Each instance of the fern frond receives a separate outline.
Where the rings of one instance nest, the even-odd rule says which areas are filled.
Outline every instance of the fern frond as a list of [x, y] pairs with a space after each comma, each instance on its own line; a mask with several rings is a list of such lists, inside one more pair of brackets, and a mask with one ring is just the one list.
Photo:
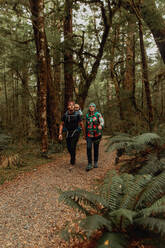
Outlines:
[[155, 133], [144, 133], [138, 136], [134, 137], [134, 142], [140, 146], [141, 145], [157, 145], [161, 138], [160, 137], [160, 136]]
[[109, 220], [100, 215], [95, 214], [95, 215], [88, 216], [80, 222], [80, 226], [83, 230], [85, 233], [88, 239], [89, 238], [90, 238], [92, 234], [96, 231], [102, 229], [100, 228], [106, 227], [106, 229], [110, 231], [111, 229], [112, 231], [111, 222]]
[[164, 216], [165, 212], [165, 206], [153, 207], [153, 206], [149, 208], [147, 208], [139, 212], [139, 216], [143, 216], [144, 218], [147, 217], [154, 216], [154, 217], [158, 215], [160, 216]]
[[124, 182], [125, 187], [124, 190], [124, 194], [120, 207], [123, 208], [129, 209], [133, 209], [136, 204], [137, 199], [138, 201], [139, 195], [143, 189], [148, 183], [151, 179], [152, 177], [149, 175], [145, 175], [141, 176], [138, 175], [133, 177], [132, 175], [124, 174], [122, 176], [124, 180], [125, 184]]
[[153, 155], [151, 155], [147, 157], [147, 161], [148, 160], [146, 164], [141, 167], [138, 172], [139, 175], [145, 174], [149, 174], [155, 176], [153, 175], [158, 175], [160, 173], [165, 169], [165, 165], [164, 161], [158, 160], [157, 156]]
[[114, 210], [119, 207], [119, 203], [122, 190], [122, 182], [123, 184], [122, 178], [118, 175], [117, 174], [115, 170], [108, 172], [102, 184], [99, 188], [100, 195], [105, 199], [106, 203], [104, 206], [109, 209], [112, 210]]
[[141, 226], [144, 226], [142, 227], [146, 230], [147, 228], [149, 231], [153, 231], [162, 234], [160, 235], [165, 235], [165, 220], [163, 219], [151, 217], [142, 218], [144, 217], [140, 218], [139, 218], [134, 221], [137, 224]]
[[137, 212], [131, 210], [120, 208], [120, 209], [110, 212], [109, 215], [112, 219], [113, 217], [113, 222], [116, 223], [122, 222], [121, 221], [121, 219], [126, 219], [130, 222], [128, 223], [131, 224], [133, 223], [133, 219], [137, 214]]
[[111, 152], [116, 151], [114, 150], [124, 149], [128, 146], [128, 142], [119, 142], [121, 143], [116, 143], [110, 146], [106, 149], [106, 152]]
[[158, 200], [159, 198], [165, 194], [165, 172], [163, 171], [162, 173], [155, 177], [153, 179], [147, 186], [144, 190], [140, 197], [138, 203], [137, 201], [136, 209], [143, 206], [144, 207], [149, 206], [154, 203], [154, 201]]
[[76, 189], [78, 190], [70, 191], [66, 191], [61, 193], [59, 199], [61, 201], [63, 201], [69, 206], [76, 209], [76, 208], [87, 215], [89, 214], [89, 207], [96, 211], [101, 211], [101, 210], [106, 203], [106, 201], [100, 196], [92, 192], [90, 192], [80, 189]]
[[142, 209], [142, 210], [138, 212], [138, 216], [148, 217], [152, 214], [156, 215], [157, 214], [161, 214], [161, 213], [165, 214], [165, 196], [159, 199], [150, 206], [152, 207]]
[[132, 142], [132, 137], [131, 136], [126, 134], [124, 135], [120, 135], [122, 134], [118, 135], [117, 135], [110, 138], [109, 138], [108, 142], [109, 140], [109, 145], [113, 145], [114, 143], [121, 142]]
[[120, 136], [115, 136], [110, 138], [107, 143], [106, 146], [106, 150], [107, 152], [111, 152], [115, 150], [125, 148], [129, 143], [133, 142], [131, 137], [130, 136], [126, 136], [125, 134], [125, 136], [119, 135]]

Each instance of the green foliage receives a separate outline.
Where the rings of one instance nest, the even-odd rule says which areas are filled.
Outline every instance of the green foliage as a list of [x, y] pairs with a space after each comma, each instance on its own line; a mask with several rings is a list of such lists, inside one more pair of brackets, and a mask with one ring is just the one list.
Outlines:
[[[85, 214], [86, 218], [81, 219], [78, 221], [80, 229], [77, 233], [79, 236], [84, 236], [90, 239], [96, 231], [101, 230], [102, 234], [98, 242], [97, 248], [112, 247], [126, 247], [127, 242], [133, 237], [133, 233], [134, 228], [138, 227], [150, 232], [156, 232], [162, 242], [160, 236], [165, 237], [165, 221], [164, 217], [165, 211], [164, 205], [165, 201], [165, 173], [163, 172], [159, 175], [153, 178], [151, 175], [140, 175], [134, 176], [130, 174], [125, 174], [117, 175], [116, 171], [111, 171], [106, 176], [101, 184], [99, 184], [96, 190], [91, 192], [80, 189], [65, 191], [64, 192], [60, 191], [60, 195], [59, 200], [76, 210], [80, 211], [81, 213]], [[68, 226], [68, 229], [65, 230], [65, 234], [68, 238], [72, 236], [72, 234], [76, 235], [76, 231]]]
[[126, 155], [131, 153], [131, 154], [135, 153], [135, 154], [142, 151], [148, 146], [155, 146], [159, 145], [160, 140], [161, 140], [160, 136], [155, 133], [145, 133], [140, 135], [132, 137], [130, 135], [124, 134], [115, 136], [110, 138], [108, 143], [107, 144], [107, 151], [111, 151], [110, 152], [115, 150], [124, 149]]
[[165, 162], [164, 158], [165, 154], [163, 155], [162, 151], [165, 149], [162, 149], [162, 148], [164, 140], [162, 137], [155, 133], [145, 133], [140, 135], [131, 137], [130, 135], [124, 134], [117, 135], [109, 139], [106, 146], [106, 151], [112, 151], [116, 150], [116, 158], [115, 163], [118, 164], [119, 160], [122, 155], [126, 155], [125, 159], [123, 159], [121, 163], [120, 172], [127, 172], [135, 174], [135, 173], [142, 174], [147, 174], [156, 175], [163, 171], [165, 167]]

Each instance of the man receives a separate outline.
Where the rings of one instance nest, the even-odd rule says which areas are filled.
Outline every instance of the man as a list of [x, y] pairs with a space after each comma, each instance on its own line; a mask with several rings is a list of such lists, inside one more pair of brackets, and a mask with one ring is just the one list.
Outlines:
[[68, 109], [64, 115], [63, 115], [59, 130], [59, 140], [62, 140], [63, 138], [62, 133], [64, 125], [65, 125], [66, 133], [66, 140], [68, 152], [70, 153], [70, 162], [73, 166], [75, 164], [76, 154], [76, 147], [79, 137], [80, 134], [79, 129], [79, 125], [82, 128], [84, 137], [85, 137], [85, 130], [81, 115], [75, 111], [75, 103], [72, 101], [70, 101], [67, 107]]
[[89, 110], [86, 116], [86, 134], [87, 148], [87, 152], [88, 164], [86, 168], [86, 171], [88, 171], [92, 169], [92, 143], [94, 147], [94, 168], [98, 168], [98, 164], [99, 148], [100, 141], [102, 137], [102, 132], [104, 125], [104, 120], [101, 114], [97, 111], [96, 110], [96, 106], [94, 103], [90, 103], [92, 104], [89, 104]]

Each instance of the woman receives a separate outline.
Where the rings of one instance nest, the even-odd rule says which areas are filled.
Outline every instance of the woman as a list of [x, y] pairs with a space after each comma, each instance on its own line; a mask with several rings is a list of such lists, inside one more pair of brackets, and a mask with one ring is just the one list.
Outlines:
[[93, 143], [94, 151], [94, 168], [98, 168], [98, 163], [99, 147], [100, 141], [102, 137], [102, 132], [104, 125], [104, 120], [101, 114], [102, 113], [97, 112], [96, 110], [96, 106], [94, 103], [90, 103], [89, 108], [89, 110], [86, 116], [86, 134], [87, 148], [87, 152], [88, 164], [86, 168], [86, 171], [88, 171], [92, 169], [92, 145]]

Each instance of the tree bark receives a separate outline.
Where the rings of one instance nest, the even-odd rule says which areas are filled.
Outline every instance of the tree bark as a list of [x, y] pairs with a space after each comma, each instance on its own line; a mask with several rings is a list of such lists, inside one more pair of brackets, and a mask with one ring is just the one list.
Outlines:
[[[56, 46], [53, 50], [53, 64], [54, 74], [54, 78], [55, 94], [57, 103], [56, 120], [57, 125], [59, 126], [61, 121], [62, 103], [62, 86], [61, 79], [62, 81], [61, 74], [61, 65], [60, 61], [62, 57], [61, 51], [60, 50], [58, 46]], [[54, 25], [56, 30], [57, 35], [56, 36], [56, 40], [58, 45], [60, 44], [61, 38], [61, 22], [55, 19], [54, 21]]]
[[155, 0], [149, 0], [151, 1], [145, 0], [144, 1], [140, 1], [142, 2], [141, 9], [141, 14], [143, 18], [143, 19], [148, 26], [152, 33], [158, 48], [164, 63], [165, 63], [165, 21], [155, 4]]
[[37, 53], [37, 66], [38, 88], [38, 100], [39, 120], [41, 136], [41, 152], [43, 153], [47, 152], [48, 146], [48, 139], [47, 118], [47, 88], [48, 74], [47, 70], [46, 53], [46, 48], [45, 50], [46, 44], [45, 36], [44, 17], [44, 0], [29, 0], [30, 4], [30, 7], [32, 15], [32, 21], [35, 41]]
[[[64, 99], [64, 110], [68, 109], [67, 108], [67, 104], [69, 100], [73, 100], [74, 85], [73, 76], [73, 52], [71, 51], [72, 45], [72, 8], [73, 0], [65, 0], [65, 9], [64, 14], [65, 12], [64, 23], [64, 65], [64, 82], [65, 86]], [[68, 48], [69, 46], [69, 50]]]
[[134, 55], [135, 57], [134, 50], [134, 45], [135, 27], [135, 23], [134, 16], [130, 14], [127, 18], [127, 28], [126, 47], [126, 65], [123, 84], [122, 97], [121, 95], [122, 101], [123, 117], [126, 123], [124, 127], [127, 131], [127, 124], [131, 126], [133, 124], [136, 117], [135, 112], [135, 94], [134, 96], [135, 90], [135, 70]]
[[136, 9], [140, 8], [140, 13], [144, 21], [147, 25], [151, 32], [153, 36], [155, 41], [158, 48], [163, 61], [165, 64], [165, 21], [161, 13], [156, 6], [155, 2], [157, 1], [153, 0], [147, 0], [139, 1], [138, 5], [136, 4], [135, 4], [134, 0], [130, 1], [131, 0], [124, 0], [126, 1], [121, 1], [121, 5], [126, 9], [128, 10], [128, 9], [136, 14], [135, 11]]
[[139, 29], [140, 45], [141, 55], [142, 65], [142, 69], [143, 81], [145, 88], [146, 99], [147, 103], [148, 113], [148, 117], [149, 125], [150, 129], [152, 129], [153, 113], [151, 97], [150, 89], [149, 84], [148, 71], [147, 58], [144, 43], [143, 36], [142, 25], [140, 21], [139, 24]]

